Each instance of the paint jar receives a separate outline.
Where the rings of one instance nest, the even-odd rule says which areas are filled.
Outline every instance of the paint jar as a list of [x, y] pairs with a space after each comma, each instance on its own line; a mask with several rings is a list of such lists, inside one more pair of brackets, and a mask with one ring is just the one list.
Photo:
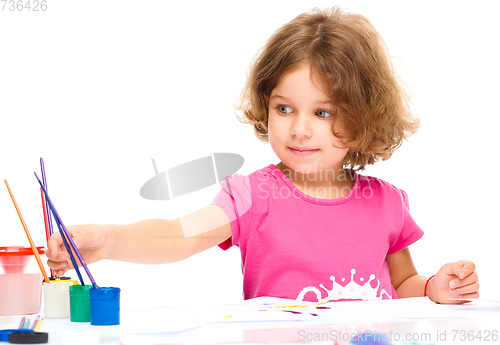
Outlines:
[[93, 286], [89, 285], [74, 285], [69, 287], [70, 305], [70, 320], [73, 322], [90, 322], [90, 308], [89, 289]]
[[48, 284], [46, 283], [43, 284], [44, 288], [44, 316], [47, 318], [70, 318], [70, 312], [69, 287], [74, 284], [70, 281], [61, 281], [55, 280]]
[[[6, 314], [10, 315], [21, 314], [30, 314], [39, 313], [41, 304], [42, 276], [40, 269], [34, 256], [31, 247], [14, 247], [0, 247], [0, 314]], [[37, 247], [38, 251], [41, 256], [43, 262], [45, 249], [42, 247]]]
[[89, 290], [90, 306], [90, 321], [91, 325], [118, 325], [120, 322], [120, 289], [115, 287], [101, 287], [97, 288], [92, 288]]

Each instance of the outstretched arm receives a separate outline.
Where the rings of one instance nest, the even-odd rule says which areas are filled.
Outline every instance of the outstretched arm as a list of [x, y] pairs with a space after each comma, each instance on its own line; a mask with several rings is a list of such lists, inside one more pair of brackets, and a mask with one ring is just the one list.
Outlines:
[[[174, 220], [150, 219], [127, 225], [81, 225], [67, 227], [87, 264], [107, 258], [114, 260], [148, 264], [158, 264], [179, 261], [216, 245], [222, 242], [231, 236], [231, 226], [228, 218], [223, 210], [217, 206], [211, 205], [185, 216]], [[47, 255], [49, 259], [47, 264], [56, 271], [58, 275], [64, 275], [65, 271], [73, 268], [60, 234], [56, 233], [49, 239]]]

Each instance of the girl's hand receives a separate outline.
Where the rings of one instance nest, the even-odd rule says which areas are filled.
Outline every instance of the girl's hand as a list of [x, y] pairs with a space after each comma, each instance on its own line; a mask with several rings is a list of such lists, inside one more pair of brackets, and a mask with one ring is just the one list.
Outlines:
[[[109, 253], [109, 243], [108, 234], [106, 230], [106, 226], [93, 224], [91, 225], [80, 225], [67, 227], [68, 230], [76, 246], [79, 250], [86, 264], [88, 264], [107, 258]], [[60, 232], [55, 232], [49, 240], [46, 254], [48, 258], [48, 266], [54, 270], [58, 276], [64, 276], [65, 272], [74, 268], [61, 236]], [[76, 255], [74, 255], [76, 261], [79, 266], [80, 264]]]
[[427, 288], [427, 294], [430, 299], [436, 303], [449, 304], [467, 303], [456, 299], [461, 298], [469, 300], [479, 298], [479, 288], [478, 275], [475, 269], [475, 265], [472, 261], [462, 260], [452, 263], [445, 264], [429, 282]]

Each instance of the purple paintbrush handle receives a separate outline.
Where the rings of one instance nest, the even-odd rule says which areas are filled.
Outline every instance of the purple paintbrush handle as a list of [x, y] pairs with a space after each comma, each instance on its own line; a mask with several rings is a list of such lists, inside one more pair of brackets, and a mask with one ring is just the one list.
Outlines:
[[[47, 200], [45, 200], [46, 207], [47, 213], [47, 218], [49, 230], [49, 235], [52, 236], [53, 234], [53, 229], [51, 213], [50, 213]], [[40, 162], [42, 175], [43, 184], [45, 187], [47, 192], [48, 192], [48, 188], [46, 178], [44, 164], [43, 158], [40, 158]]]
[[99, 288], [98, 287], [86, 264], [74, 242], [63, 222], [50, 198], [47, 193], [42, 183], [35, 172], [34, 173], [45, 194], [46, 199], [49, 203], [50, 207], [54, 213], [55, 218], [56, 217], [62, 228], [66, 237], [69, 241], [80, 262], [85, 270], [94, 287], [95, 288]]

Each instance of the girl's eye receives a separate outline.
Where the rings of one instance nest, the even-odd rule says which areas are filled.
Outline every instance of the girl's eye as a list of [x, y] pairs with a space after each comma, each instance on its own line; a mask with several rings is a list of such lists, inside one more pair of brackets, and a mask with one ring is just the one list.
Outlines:
[[277, 109], [280, 113], [285, 114], [292, 112], [292, 109], [290, 107], [282, 105], [281, 105], [277, 107]]
[[326, 118], [331, 116], [332, 115], [328, 112], [324, 110], [318, 110], [316, 113], [317, 116], [321, 118]]

